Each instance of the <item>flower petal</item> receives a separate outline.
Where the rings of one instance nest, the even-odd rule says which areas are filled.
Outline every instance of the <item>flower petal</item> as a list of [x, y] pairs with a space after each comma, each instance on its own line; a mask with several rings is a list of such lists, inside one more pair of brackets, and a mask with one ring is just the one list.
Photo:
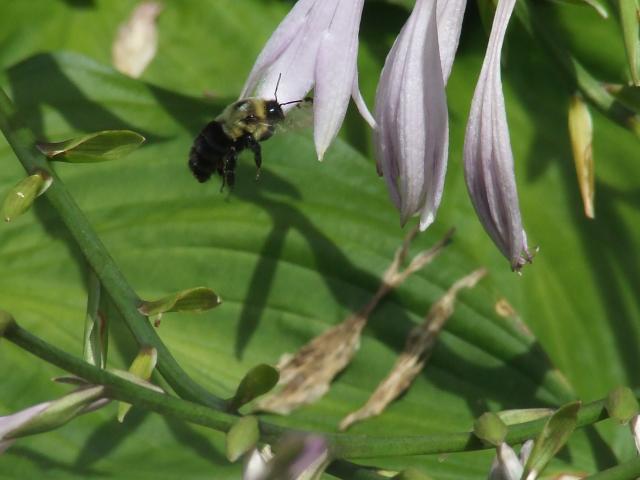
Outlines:
[[445, 84], [446, 84], [452, 68], [455, 55], [458, 46], [466, 4], [466, 0], [439, 0], [437, 6], [437, 19], [439, 44], [442, 69]]
[[[280, 26], [273, 35], [274, 43], [279, 43], [282, 48], [277, 51], [270, 46], [271, 39], [267, 44], [258, 59], [243, 91], [242, 96], [248, 96], [253, 92], [255, 96], [262, 98], [273, 98], [275, 90], [279, 80], [278, 93], [278, 100], [284, 103], [300, 99], [304, 97], [314, 85], [318, 52], [322, 39], [335, 14], [337, 6], [339, 0], [305, 1], [313, 5], [294, 16], [300, 16], [304, 13], [301, 24], [293, 23], [290, 32], [281, 33], [293, 33], [286, 43], [279, 38]], [[297, 3], [282, 24], [297, 10]], [[297, 25], [297, 29], [292, 28]]]
[[441, 198], [446, 168], [448, 144], [448, 117], [438, 43], [435, 0], [418, 0], [410, 17], [401, 32], [386, 60], [376, 98], [376, 118], [379, 128], [376, 137], [379, 167], [386, 179], [392, 200], [400, 210], [402, 225], [414, 214], [421, 213], [420, 229], [425, 230], [433, 220]]
[[51, 402], [44, 402], [6, 416], [0, 417], [0, 440], [4, 440], [10, 437], [11, 433], [27, 423], [45, 410], [53, 403]]
[[358, 75], [356, 71], [352, 89], [352, 97], [357, 108], [359, 112], [365, 121], [375, 130], [377, 126], [376, 122], [367, 105], [363, 98], [359, 88]]
[[522, 224], [516, 187], [513, 160], [503, 95], [500, 71], [500, 55], [507, 26], [516, 0], [500, 0], [495, 15], [486, 55], [473, 99], [467, 127], [464, 150], [466, 183], [474, 206], [483, 226], [503, 254], [509, 259], [514, 270], [518, 270], [526, 263], [531, 261], [531, 256], [528, 251], [526, 236]]
[[520, 480], [523, 472], [523, 466], [512, 448], [507, 443], [503, 443], [497, 448], [498, 456], [498, 461], [501, 467], [504, 480]]
[[359, 26], [364, 0], [340, 0], [327, 30], [323, 35], [319, 49], [315, 72], [314, 105], [314, 137], [318, 158], [322, 160], [324, 153], [335, 137], [344, 119], [352, 92], [357, 69], [358, 40]]
[[293, 7], [271, 36], [258, 57], [249, 75], [241, 93], [240, 98], [244, 98], [251, 95], [256, 88], [266, 70], [282, 55], [306, 24], [314, 6], [315, 0], [299, 0]]

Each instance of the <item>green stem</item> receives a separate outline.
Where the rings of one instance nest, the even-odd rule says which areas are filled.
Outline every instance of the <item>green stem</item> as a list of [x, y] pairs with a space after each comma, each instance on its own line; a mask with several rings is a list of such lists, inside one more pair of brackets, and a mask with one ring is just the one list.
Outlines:
[[[114, 398], [160, 413], [225, 432], [237, 417], [200, 405], [168, 395], [163, 395], [133, 384], [108, 372], [95, 367], [53, 346], [23, 329], [15, 323], [6, 328], [5, 336], [8, 340], [46, 361], [83, 378], [92, 383], [105, 385]], [[369, 458], [394, 457], [467, 451], [493, 448], [482, 444], [471, 432], [391, 437], [387, 436], [375, 437], [368, 435], [340, 434], [323, 434], [331, 445], [334, 455], [338, 458], [365, 459]], [[538, 420], [510, 426], [507, 441], [511, 444], [518, 444], [536, 436], [543, 428], [547, 418], [543, 418]], [[578, 414], [578, 426], [589, 425], [607, 418], [604, 399], [583, 406]], [[260, 427], [263, 441], [272, 442], [284, 433], [293, 431], [262, 421]]]
[[542, 40], [543, 44], [552, 55], [565, 72], [572, 82], [589, 101], [606, 115], [617, 123], [630, 130], [636, 135], [640, 137], [640, 116], [623, 105], [603, 87], [602, 83], [592, 76], [588, 71], [571, 53], [562, 43], [555, 33], [549, 26], [549, 22], [544, 20], [534, 8], [530, 8], [529, 2], [522, 1], [517, 4], [515, 13], [527, 31]]
[[45, 157], [35, 149], [36, 140], [32, 132], [22, 124], [12, 102], [4, 91], [0, 88], [0, 128], [26, 171], [30, 173], [36, 170], [44, 170], [52, 176], [53, 182], [45, 195], [66, 226], [94, 271], [132, 333], [141, 346], [154, 346], [158, 352], [158, 368], [160, 372], [177, 394], [184, 398], [211, 406], [220, 408], [224, 407], [224, 401], [210, 393], [191, 379], [175, 360], [146, 318], [136, 310], [139, 299], [118, 268], [114, 261], [59, 177], [50, 168]]
[[640, 478], [640, 457], [627, 462], [587, 477], [590, 480], [632, 480]]
[[6, 330], [4, 335], [6, 339], [36, 356], [84, 379], [94, 384], [106, 386], [110, 397], [165, 415], [176, 417], [190, 422], [209, 427], [222, 432], [226, 432], [237, 418], [209, 407], [178, 398], [167, 394], [162, 394], [128, 381], [106, 370], [98, 368], [67, 353], [48, 343], [13, 323]]
[[343, 460], [338, 460], [331, 463], [327, 470], [327, 473], [344, 479], [355, 480], [388, 480], [388, 477], [385, 477], [369, 469]]

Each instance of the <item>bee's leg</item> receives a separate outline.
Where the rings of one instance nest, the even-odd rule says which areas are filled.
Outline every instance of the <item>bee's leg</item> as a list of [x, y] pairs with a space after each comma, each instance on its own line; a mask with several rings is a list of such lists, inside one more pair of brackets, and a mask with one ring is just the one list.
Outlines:
[[245, 145], [254, 153], [254, 160], [257, 168], [256, 177], [256, 181], [259, 177], [262, 163], [261, 147], [259, 143], [252, 135], [249, 134], [244, 137]]
[[225, 158], [224, 161], [222, 179], [223, 177], [223, 184], [221, 190], [221, 192], [225, 185], [228, 185], [232, 190], [235, 183], [235, 172], [237, 161], [237, 152], [234, 147]]

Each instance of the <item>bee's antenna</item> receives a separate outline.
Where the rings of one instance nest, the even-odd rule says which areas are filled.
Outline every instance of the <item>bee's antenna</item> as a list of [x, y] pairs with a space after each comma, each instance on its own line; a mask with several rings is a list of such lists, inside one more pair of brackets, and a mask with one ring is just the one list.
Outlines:
[[292, 104], [299, 103], [301, 103], [305, 101], [305, 99], [301, 99], [303, 100], [298, 100], [282, 103], [278, 104], [281, 106]]
[[282, 75], [282, 73], [280, 73], [278, 77], [278, 79], [276, 85], [274, 95], [276, 103], [277, 102], [278, 102], [277, 96], [277, 92], [279, 87]]

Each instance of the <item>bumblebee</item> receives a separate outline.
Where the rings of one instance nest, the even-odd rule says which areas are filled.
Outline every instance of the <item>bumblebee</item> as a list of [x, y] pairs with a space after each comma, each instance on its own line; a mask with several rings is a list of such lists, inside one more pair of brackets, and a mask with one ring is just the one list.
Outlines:
[[231, 189], [235, 182], [235, 171], [239, 153], [246, 149], [252, 151], [257, 169], [257, 179], [262, 163], [262, 158], [260, 142], [269, 139], [275, 132], [278, 125], [286, 119], [282, 106], [294, 103], [312, 102], [310, 98], [284, 103], [279, 103], [276, 96], [275, 100], [267, 100], [259, 98], [248, 98], [237, 101], [230, 105], [216, 118], [205, 126], [195, 139], [190, 151], [188, 165], [193, 174], [199, 182], [206, 182], [216, 171], [222, 178], [222, 191], [227, 184]]

